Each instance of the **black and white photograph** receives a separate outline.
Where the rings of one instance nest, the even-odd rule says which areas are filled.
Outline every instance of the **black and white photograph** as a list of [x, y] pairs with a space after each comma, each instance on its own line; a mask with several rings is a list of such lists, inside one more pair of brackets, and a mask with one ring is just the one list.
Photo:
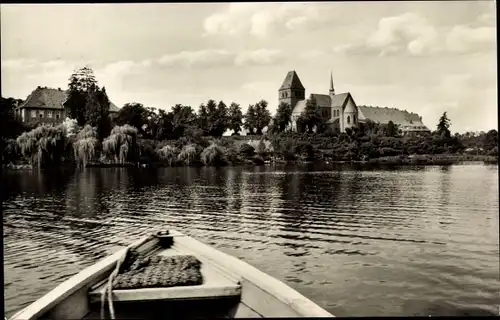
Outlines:
[[4, 2], [0, 5], [1, 47], [1, 197], [3, 241], [4, 320], [121, 319], [163, 319], [493, 316], [500, 316], [500, 243], [498, 145], [497, 5], [495, 0], [441, 1], [206, 2], [100, 3], [34, 3]]

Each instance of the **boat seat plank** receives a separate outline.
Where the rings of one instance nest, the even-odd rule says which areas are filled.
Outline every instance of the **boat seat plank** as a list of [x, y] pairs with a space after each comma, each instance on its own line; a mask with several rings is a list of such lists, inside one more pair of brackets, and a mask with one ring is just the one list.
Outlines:
[[[202, 263], [200, 270], [203, 277], [203, 284], [192, 286], [176, 286], [178, 287], [126, 289], [113, 290], [113, 301], [140, 301], [163, 300], [190, 299], [216, 298], [219, 297], [239, 297], [241, 294], [241, 285], [236, 281], [230, 278], [212, 266], [206, 263]], [[91, 289], [89, 293], [90, 302], [95, 303], [100, 302], [107, 282], [102, 282], [96, 287]], [[170, 255], [183, 254], [182, 252], [170, 249], [162, 251], [161, 255]]]

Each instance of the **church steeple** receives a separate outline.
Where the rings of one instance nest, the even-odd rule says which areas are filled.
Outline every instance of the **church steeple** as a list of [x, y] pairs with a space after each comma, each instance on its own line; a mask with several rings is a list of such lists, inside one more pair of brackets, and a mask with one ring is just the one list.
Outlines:
[[333, 76], [331, 72], [330, 87], [329, 92], [332, 97], [335, 93], [334, 87], [333, 84]]

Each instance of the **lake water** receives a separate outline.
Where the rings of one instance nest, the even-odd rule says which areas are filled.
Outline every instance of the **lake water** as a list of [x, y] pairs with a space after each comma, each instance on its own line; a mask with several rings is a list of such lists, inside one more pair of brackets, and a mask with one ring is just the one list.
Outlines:
[[450, 314], [461, 308], [489, 310], [497, 315], [500, 301], [499, 256], [499, 193], [498, 166], [474, 165], [407, 167], [379, 169], [334, 165], [319, 167], [303, 165], [299, 166], [231, 168], [167, 168], [155, 170], [127, 169], [122, 168], [8, 173], [2, 179], [7, 192], [3, 200], [5, 308], [7, 316], [35, 300], [78, 271], [152, 230], [175, 228], [225, 252], [238, 257], [286, 283], [337, 316], [380, 316]]

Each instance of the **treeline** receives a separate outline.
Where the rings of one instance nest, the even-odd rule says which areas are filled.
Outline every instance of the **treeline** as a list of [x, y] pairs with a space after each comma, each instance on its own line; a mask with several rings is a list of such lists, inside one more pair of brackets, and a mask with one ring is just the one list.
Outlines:
[[[45, 166], [70, 162], [85, 166], [91, 164], [129, 164], [144, 163], [166, 165], [215, 165], [249, 163], [262, 163], [266, 161], [309, 161], [321, 159], [342, 160], [348, 161], [430, 154], [468, 154], [498, 156], [498, 132], [494, 130], [479, 133], [451, 134], [449, 130], [451, 123], [445, 112], [440, 118], [434, 132], [414, 136], [403, 136], [398, 126], [391, 122], [386, 125], [370, 122], [360, 123], [358, 128], [341, 133], [328, 126], [318, 108], [308, 105], [297, 120], [298, 133], [289, 132], [292, 110], [288, 104], [280, 104], [274, 117], [269, 113], [267, 101], [261, 100], [249, 106], [244, 115], [239, 104], [233, 102], [227, 105], [222, 101], [209, 100], [199, 106], [197, 112], [190, 106], [176, 105], [169, 111], [148, 108], [139, 103], [126, 103], [114, 117], [109, 115], [110, 102], [104, 87], [99, 87], [91, 69], [83, 68], [71, 75], [68, 86], [68, 98], [65, 106], [71, 119], [58, 126], [42, 125], [34, 128], [23, 124], [14, 115], [14, 108], [21, 101], [11, 98], [1, 98], [2, 164], [24, 160], [34, 165]], [[249, 135], [255, 135], [256, 144], [242, 143], [237, 138], [221, 137], [227, 130], [232, 130], [234, 135], [239, 135], [243, 127]]]

